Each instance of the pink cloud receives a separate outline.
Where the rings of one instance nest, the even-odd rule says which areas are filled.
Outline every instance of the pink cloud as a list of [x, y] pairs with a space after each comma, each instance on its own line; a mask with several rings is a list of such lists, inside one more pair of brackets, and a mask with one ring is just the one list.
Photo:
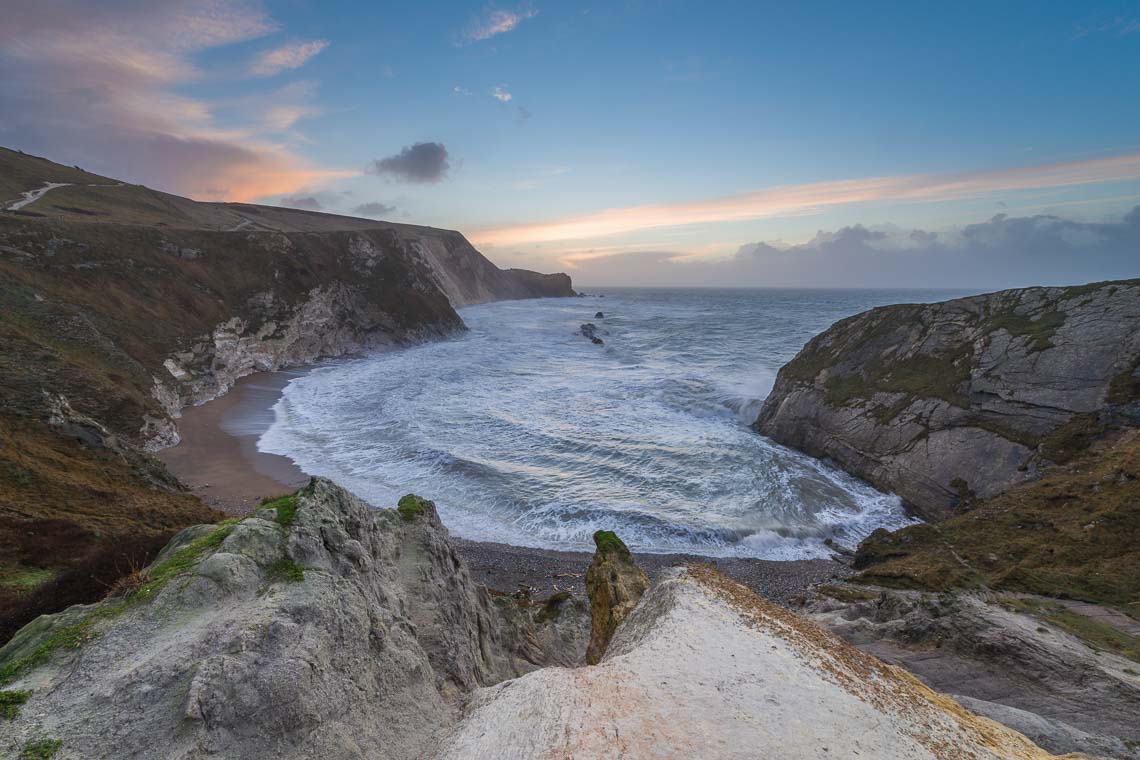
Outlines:
[[495, 246], [586, 240], [648, 229], [780, 217], [819, 212], [830, 207], [873, 202], [930, 202], [968, 199], [995, 192], [1071, 186], [1140, 178], [1140, 153], [1107, 158], [947, 175], [906, 175], [781, 186], [719, 198], [679, 203], [657, 204], [611, 209], [589, 214], [537, 223], [488, 228], [472, 232], [470, 236], [476, 245]]
[[[305, 102], [309, 90], [284, 88], [260, 95], [258, 113], [221, 123], [216, 114], [234, 104], [182, 95], [177, 88], [208, 76], [194, 64], [194, 55], [204, 50], [259, 38], [278, 30], [259, 3], [242, 0], [123, 0], [92, 4], [76, 0], [44, 3], [16, 0], [6, 6], [0, 30], [0, 108], [0, 142], [106, 174], [203, 199], [250, 200], [269, 194], [287, 193], [351, 173], [312, 166], [273, 137], [316, 109]], [[297, 61], [286, 56], [278, 61]]]

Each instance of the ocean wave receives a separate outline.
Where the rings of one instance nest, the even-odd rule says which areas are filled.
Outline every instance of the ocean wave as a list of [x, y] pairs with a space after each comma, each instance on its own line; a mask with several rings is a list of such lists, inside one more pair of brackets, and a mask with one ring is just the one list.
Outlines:
[[[410, 490], [436, 501], [449, 528], [462, 537], [531, 546], [587, 549], [595, 529], [615, 530], [637, 551], [787, 559], [828, 556], [827, 540], [850, 547], [877, 527], [897, 527], [909, 522], [897, 497], [882, 493], [826, 464], [773, 444], [750, 430], [780, 365], [795, 352], [813, 323], [831, 319], [814, 312], [809, 319], [795, 302], [753, 294], [615, 292], [604, 302], [606, 346], [598, 347], [574, 332], [602, 302], [563, 299], [486, 304], [461, 311], [470, 331], [456, 338], [324, 367], [291, 381], [274, 409], [275, 421], [259, 441], [259, 448], [290, 457], [308, 472], [332, 477], [378, 506], [389, 506]], [[860, 303], [836, 304], [834, 318], [859, 310]]]

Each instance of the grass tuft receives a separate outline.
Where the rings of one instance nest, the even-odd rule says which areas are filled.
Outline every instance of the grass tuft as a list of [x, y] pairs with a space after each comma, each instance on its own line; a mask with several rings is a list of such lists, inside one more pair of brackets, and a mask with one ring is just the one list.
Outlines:
[[424, 512], [423, 505], [425, 500], [413, 494], [407, 494], [398, 501], [397, 509], [402, 518], [406, 521], [412, 521]]
[[282, 557], [269, 569], [269, 578], [276, 580], [281, 580], [287, 582], [300, 582], [304, 580], [304, 573], [301, 567], [287, 557]]
[[0, 691], [0, 718], [9, 719], [14, 719], [18, 715], [20, 707], [23, 704], [29, 699], [31, 693], [24, 691]]
[[19, 757], [19, 760], [47, 760], [55, 755], [62, 745], [62, 741], [57, 739], [41, 739], [37, 740], [31, 740], [26, 743]]
[[297, 507], [297, 493], [293, 493], [270, 500], [267, 500], [262, 503], [263, 508], [274, 509], [277, 514], [277, 522], [284, 527], [288, 528], [293, 524]]

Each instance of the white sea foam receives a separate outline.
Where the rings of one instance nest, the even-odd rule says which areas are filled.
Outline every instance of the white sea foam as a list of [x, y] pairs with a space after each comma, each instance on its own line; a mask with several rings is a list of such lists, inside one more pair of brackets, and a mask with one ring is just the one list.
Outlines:
[[[320, 368], [290, 382], [274, 409], [275, 421], [259, 442], [259, 449], [289, 456], [308, 472], [332, 477], [377, 505], [392, 505], [401, 494], [413, 491], [436, 501], [450, 530], [463, 537], [531, 546], [586, 549], [596, 529], [613, 529], [636, 550], [785, 559], [827, 556], [826, 539], [851, 547], [877, 527], [896, 528], [909, 522], [896, 496], [882, 493], [827, 464], [774, 444], [749, 428], [778, 370], [808, 338], [835, 320], [877, 304], [915, 299], [915, 293], [820, 291], [611, 290], [605, 299], [559, 299], [488, 304], [460, 312], [471, 330], [456, 338]], [[602, 348], [575, 334], [580, 323], [595, 321], [609, 333]]]

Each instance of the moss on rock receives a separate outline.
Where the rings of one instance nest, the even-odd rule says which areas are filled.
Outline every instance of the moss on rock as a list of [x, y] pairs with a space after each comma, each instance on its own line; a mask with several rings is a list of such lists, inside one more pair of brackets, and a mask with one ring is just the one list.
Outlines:
[[621, 539], [612, 531], [600, 530], [593, 533], [593, 539], [596, 547], [597, 553], [604, 556], [614, 552], [618, 553], [622, 558], [627, 558], [631, 557], [631, 552]]
[[408, 494], [398, 500], [397, 510], [403, 519], [410, 522], [415, 520], [418, 516], [424, 513], [424, 505], [427, 501], [414, 494]]

